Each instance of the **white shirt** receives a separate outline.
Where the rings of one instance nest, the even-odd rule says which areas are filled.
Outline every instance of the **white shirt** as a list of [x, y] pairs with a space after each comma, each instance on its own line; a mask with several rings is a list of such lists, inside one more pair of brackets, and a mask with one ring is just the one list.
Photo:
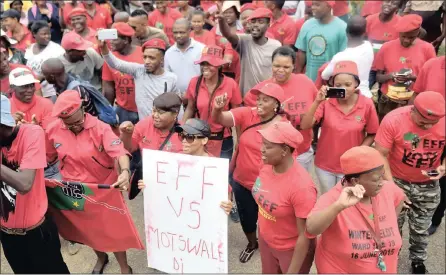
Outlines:
[[[26, 66], [32, 69], [35, 74], [40, 75], [42, 74], [41, 69], [43, 62], [51, 58], [58, 58], [66, 52], [60, 45], [50, 41], [43, 51], [36, 55], [33, 52], [33, 48], [35, 43], [30, 45], [26, 50], [24, 56], [27, 61]], [[57, 94], [54, 87], [45, 80], [42, 83], [42, 93], [43, 97], [50, 97]]]
[[181, 93], [185, 93], [189, 85], [190, 80], [194, 77], [198, 76], [201, 73], [199, 64], [195, 64], [201, 57], [205, 45], [191, 38], [191, 42], [188, 48], [184, 51], [182, 51], [178, 48], [176, 43], [171, 47], [167, 50], [164, 59], [164, 69], [175, 74], [178, 76], [177, 85]]
[[373, 97], [369, 88], [369, 75], [374, 58], [373, 48], [370, 42], [365, 41], [360, 45], [356, 47], [347, 48], [343, 51], [336, 54], [332, 59], [329, 64], [322, 73], [322, 79], [327, 80], [332, 76], [333, 70], [337, 62], [342, 61], [353, 61], [357, 64], [360, 82], [359, 88], [362, 94], [369, 98]]
[[291, 17], [296, 21], [304, 17], [305, 15], [305, 13], [306, 5], [304, 0], [302, 0], [298, 3], [296, 11], [296, 13]]

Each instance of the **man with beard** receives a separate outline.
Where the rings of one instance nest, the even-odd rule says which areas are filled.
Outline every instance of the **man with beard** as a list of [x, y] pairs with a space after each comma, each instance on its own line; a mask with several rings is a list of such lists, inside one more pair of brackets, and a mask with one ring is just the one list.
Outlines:
[[149, 40], [156, 38], [162, 39], [166, 44], [168, 49], [169, 45], [169, 40], [165, 33], [161, 30], [154, 27], [148, 26], [148, 16], [147, 12], [141, 9], [139, 9], [132, 12], [129, 19], [128, 24], [135, 30], [135, 34], [132, 40], [132, 44], [140, 47]]
[[96, 36], [97, 34], [94, 29], [87, 26], [87, 15], [88, 17], [87, 11], [83, 8], [74, 8], [70, 13], [68, 17], [68, 19], [71, 23], [71, 25], [73, 29], [73, 31], [80, 35], [84, 39], [93, 43], [93, 49], [98, 50], [97, 42], [98, 43]]
[[153, 101], [156, 97], [164, 92], [174, 92], [181, 96], [180, 92], [177, 86], [177, 76], [171, 72], [165, 71], [162, 65], [166, 49], [166, 43], [162, 40], [157, 38], [147, 41], [142, 47], [144, 64], [140, 64], [133, 62], [124, 61], [118, 58], [108, 50], [108, 45], [102, 41], [100, 47], [104, 60], [110, 68], [114, 69], [123, 73], [131, 75], [134, 79], [135, 85], [135, 98], [139, 119], [141, 120], [152, 114]]
[[272, 75], [272, 55], [275, 49], [281, 46], [280, 42], [276, 40], [268, 38], [265, 35], [269, 27], [272, 16], [271, 10], [264, 8], [257, 8], [248, 19], [251, 32], [250, 34], [237, 34], [232, 32], [225, 18], [220, 14], [217, 16], [220, 29], [224, 37], [230, 42], [232, 46], [240, 54], [241, 66], [240, 88], [243, 98], [247, 92], [258, 83], [270, 78]]
[[[45, 217], [48, 208], [47, 197], [45, 189], [44, 170], [47, 164], [45, 153], [45, 135], [42, 127], [32, 124], [24, 124], [17, 126], [11, 113], [10, 101], [1, 94], [0, 119], [0, 141], [2, 160], [0, 177], [1, 225], [1, 242], [5, 256], [14, 273], [19, 274], [27, 274], [34, 273], [45, 274], [69, 273], [60, 251], [60, 243], [56, 226], [49, 218]], [[31, 73], [23, 78], [34, 78]]]
[[185, 18], [179, 18], [173, 26], [173, 34], [176, 43], [167, 50], [164, 59], [164, 68], [168, 71], [172, 72], [178, 76], [178, 87], [181, 93], [186, 92], [190, 81], [193, 77], [200, 75], [200, 65], [194, 63], [200, 59], [205, 45], [195, 40], [190, 37], [191, 25], [189, 21]]
[[69, 32], [63, 36], [61, 45], [66, 50], [65, 54], [59, 57], [65, 67], [66, 72], [75, 76], [76, 76], [82, 80], [88, 82], [93, 85], [99, 92], [102, 88], [100, 77], [102, 74], [102, 67], [104, 62], [101, 56], [92, 48], [94, 44], [84, 39], [78, 34], [74, 32]]
[[[135, 125], [139, 120], [137, 107], [135, 101], [135, 83], [134, 79], [131, 75], [122, 73], [109, 67], [107, 63], [105, 63], [102, 72], [102, 80], [103, 92], [105, 96], [112, 105], [116, 102], [116, 110], [120, 123], [126, 121], [130, 121]], [[118, 31], [118, 38], [110, 41], [110, 45], [114, 55], [123, 61], [132, 62], [143, 64], [143, 56], [141, 47], [132, 45], [132, 37], [135, 32], [127, 23], [116, 23], [112, 26]]]

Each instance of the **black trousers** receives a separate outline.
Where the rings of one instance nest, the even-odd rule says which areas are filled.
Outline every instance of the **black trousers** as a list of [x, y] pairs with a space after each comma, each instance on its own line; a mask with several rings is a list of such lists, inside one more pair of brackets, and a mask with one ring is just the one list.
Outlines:
[[250, 190], [247, 189], [239, 183], [232, 179], [230, 181], [235, 197], [237, 208], [239, 215], [242, 228], [245, 233], [251, 233], [256, 232], [257, 228], [258, 214], [258, 206]]
[[432, 218], [432, 225], [437, 227], [440, 225], [443, 218], [445, 214], [446, 206], [446, 176], [445, 176], [440, 179], [441, 197], [440, 203], [437, 208]]
[[56, 225], [47, 217], [42, 224], [36, 228], [30, 231], [28, 231], [26, 235], [10, 235], [0, 231], [0, 237], [5, 256], [14, 273], [19, 274], [68, 274], [70, 273], [66, 264], [65, 263], [60, 250], [61, 248], [59, 237]]

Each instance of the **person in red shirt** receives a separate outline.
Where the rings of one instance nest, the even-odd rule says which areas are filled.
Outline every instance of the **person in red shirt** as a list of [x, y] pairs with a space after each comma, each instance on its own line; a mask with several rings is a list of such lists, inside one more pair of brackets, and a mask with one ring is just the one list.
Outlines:
[[[379, 13], [382, 9], [382, 7], [383, 1], [364, 1], [361, 10], [360, 15], [366, 18], [371, 15]], [[389, 0], [388, 2], [390, 2]]]
[[[379, 123], [378, 118], [373, 101], [361, 94], [358, 89], [359, 82], [358, 71], [356, 63], [352, 61], [341, 61], [336, 64], [328, 83], [332, 87], [345, 89], [345, 98], [332, 98], [326, 99], [328, 87], [324, 86], [320, 89], [314, 102], [307, 113], [302, 117], [300, 125], [301, 129], [310, 129], [317, 123], [321, 122], [321, 132], [317, 146], [317, 151], [315, 159], [316, 173], [319, 180], [321, 193], [325, 193], [335, 186], [338, 181], [343, 178], [342, 168], [339, 159], [347, 150], [353, 147], [362, 145], [369, 146], [373, 144], [375, 135], [378, 129]], [[332, 142], [336, 140], [343, 142]]]
[[91, 23], [90, 27], [94, 30], [96, 31], [99, 29], [106, 29], [110, 28], [113, 22], [112, 19], [111, 12], [108, 10], [102, 7], [97, 3], [95, 3], [95, 1], [88, 0], [90, 1], [85, 1], [83, 2], [86, 13], [88, 19]]
[[[95, 184], [107, 184], [125, 191], [128, 189], [130, 173], [129, 166], [129, 156], [121, 141], [113, 132], [110, 126], [100, 121], [96, 118], [84, 112], [81, 99], [78, 92], [73, 90], [68, 90], [59, 95], [53, 109], [52, 115], [59, 118], [48, 126], [46, 130], [49, 142], [46, 150], [57, 156], [60, 161], [60, 172], [62, 176], [62, 180]], [[110, 242], [120, 243], [130, 248], [139, 248], [141, 243], [138, 237], [123, 240], [118, 236], [108, 236]], [[121, 269], [121, 273], [133, 273], [127, 262], [126, 251], [113, 251]], [[92, 273], [101, 273], [108, 262], [108, 255], [104, 252], [112, 251], [95, 251], [98, 259]], [[109, 224], [103, 224], [104, 228], [115, 226], [113, 220], [109, 220]], [[133, 222], [129, 221], [127, 227], [136, 230]], [[83, 230], [97, 230], [100, 235], [100, 229], [86, 228]]]
[[71, 12], [68, 17], [68, 19], [71, 23], [73, 30], [83, 38], [88, 41], [92, 42], [95, 50], [99, 51], [98, 46], [97, 35], [96, 31], [92, 28], [88, 26], [88, 21], [87, 19], [89, 15], [88, 15], [86, 10], [82, 8], [76, 8], [71, 11]]
[[9, 100], [1, 94], [0, 140], [2, 160], [0, 178], [0, 198], [2, 206], [0, 211], [1, 225], [1, 242], [4, 254], [14, 273], [19, 274], [41, 273], [54, 274], [70, 274], [61, 254], [57, 228], [53, 222], [45, 217], [48, 206], [48, 202], [45, 189], [44, 170], [46, 166], [45, 147], [45, 134], [41, 127], [31, 124], [24, 124], [17, 126], [11, 114], [11, 106]]
[[398, 229], [397, 218], [404, 206], [405, 196], [401, 189], [392, 182], [383, 179], [385, 161], [376, 149], [366, 146], [358, 146], [348, 150], [341, 156], [340, 160], [342, 171], [345, 175], [337, 185], [318, 199], [314, 208], [307, 218], [306, 229], [307, 236], [311, 238], [318, 236], [315, 258], [317, 273], [322, 274], [368, 274], [397, 273], [398, 263], [398, 255], [402, 245], [402, 239]]
[[420, 70], [413, 88], [414, 93], [411, 101], [413, 102], [414, 98], [419, 94], [426, 91], [433, 91], [442, 94], [444, 98], [446, 98], [445, 87], [446, 80], [445, 71], [446, 66], [445, 61], [445, 56], [441, 56], [439, 57], [433, 58], [427, 61]]
[[70, 2], [62, 2], [62, 6], [60, 8], [60, 24], [62, 29], [72, 29], [71, 22], [69, 19], [69, 15], [73, 9], [78, 8], [85, 8], [82, 2], [81, 2], [77, 0], [73, 0]]
[[274, 0], [270, 1], [265, 1], [265, 6], [272, 11], [272, 16], [273, 14], [272, 20], [270, 24], [269, 31], [275, 38], [275, 39], [279, 41], [284, 45], [294, 46], [297, 37], [297, 33], [295, 27], [295, 23], [292, 18], [282, 11], [283, 5], [284, 7], [285, 1], [283, 0]]
[[333, 8], [333, 15], [338, 17], [346, 23], [348, 23], [349, 17], [349, 10], [350, 10], [348, 1], [346, 0], [337, 0], [334, 5]]
[[[112, 105], [116, 102], [116, 110], [120, 123], [127, 121], [131, 121], [134, 125], [139, 121], [137, 109], [135, 101], [135, 86], [133, 77], [110, 68], [105, 62], [102, 71], [102, 79], [103, 93]], [[143, 56], [141, 47], [132, 45], [132, 37], [134, 34], [134, 30], [126, 23], [116, 23], [112, 26], [118, 31], [118, 38], [109, 42], [114, 55], [120, 59], [125, 61], [143, 64]]]
[[18, 42], [13, 46], [14, 48], [24, 52], [31, 44], [35, 42], [32, 33], [28, 29], [28, 28], [20, 23], [20, 18], [21, 16], [19, 12], [13, 9], [10, 9], [2, 13], [1, 18], [2, 22], [2, 26], [6, 28], [7, 32], [7, 36]]
[[258, 248], [257, 235], [258, 206], [252, 195], [251, 191], [258, 175], [261, 164], [261, 155], [260, 151], [262, 142], [261, 137], [256, 131], [267, 127], [275, 122], [283, 120], [287, 120], [286, 114], [280, 106], [285, 100], [284, 90], [278, 85], [273, 83], [259, 83], [250, 90], [257, 96], [257, 104], [255, 108], [247, 107], [236, 108], [229, 111], [223, 111], [227, 103], [227, 96], [223, 95], [215, 97], [214, 107], [212, 111], [212, 120], [224, 127], [239, 127], [237, 152], [235, 152], [230, 165], [230, 172], [233, 176], [230, 180], [233, 190], [240, 218], [240, 223], [248, 241], [248, 246], [240, 253], [239, 260], [243, 263], [248, 262]]
[[[421, 15], [410, 14], [400, 18], [397, 28], [399, 33], [400, 39], [390, 41], [384, 44], [378, 53], [375, 58], [373, 67], [377, 72], [377, 82], [381, 83], [380, 94], [378, 100], [378, 113], [381, 120], [388, 113], [398, 107], [405, 106], [412, 95], [412, 85], [416, 80], [418, 74], [425, 62], [436, 56], [434, 47], [429, 43], [417, 38], [419, 34], [422, 21]], [[410, 71], [410, 75], [398, 75], [401, 71]]]
[[168, 5], [167, 1], [155, 1], [156, 10], [151, 13], [148, 18], [148, 22], [149, 26], [157, 28], [163, 30], [169, 39], [169, 44], [172, 45], [176, 43], [173, 37], [173, 25], [177, 19], [182, 18], [182, 14], [178, 10], [170, 8], [166, 5]]
[[[394, 110], [384, 117], [377, 133], [375, 147], [386, 159], [386, 172], [384, 178], [389, 181], [393, 180], [406, 194], [412, 205], [410, 210], [401, 214], [399, 218], [399, 228], [401, 232], [406, 213], [409, 217], [410, 257], [412, 264], [412, 272], [417, 275], [426, 273], [424, 262], [427, 258], [428, 230], [435, 210], [440, 201], [440, 189], [438, 181], [445, 173], [445, 165], [446, 161], [442, 154], [445, 148], [445, 140], [446, 136], [445, 105], [444, 97], [439, 93], [426, 91], [416, 97], [413, 106], [407, 106]], [[436, 170], [438, 176], [430, 177], [426, 171]]]
[[255, 4], [251, 3], [247, 3], [243, 5], [242, 4], [240, 11], [240, 20], [244, 29], [245, 33], [250, 34], [249, 22], [248, 19], [257, 7]]
[[211, 45], [215, 43], [215, 39], [211, 32], [205, 29], [204, 30], [205, 20], [205, 14], [203, 11], [197, 10], [192, 13], [191, 24], [192, 28], [192, 32], [190, 33], [190, 37], [197, 41], [198, 41], [206, 45]]
[[233, 140], [230, 129], [224, 127], [213, 121], [211, 115], [213, 111], [213, 103], [215, 98], [221, 95], [225, 95], [227, 104], [223, 107], [225, 112], [233, 108], [238, 107], [242, 104], [242, 100], [240, 90], [238, 85], [233, 79], [222, 74], [222, 67], [227, 63], [223, 58], [223, 49], [217, 46], [208, 46], [203, 51], [201, 59], [194, 63], [200, 64], [202, 75], [192, 78], [187, 89], [185, 97], [188, 101], [186, 110], [183, 117], [183, 121], [187, 121], [190, 118], [195, 117], [207, 121], [211, 128], [212, 133], [210, 139], [207, 144], [207, 150], [211, 155], [223, 157], [231, 159], [233, 151]]
[[304, 23], [309, 19], [313, 17], [313, 15], [311, 7], [312, 4], [311, 1], [305, 1], [305, 6], [304, 17], [300, 19], [296, 20], [295, 24], [296, 38], [298, 37], [301, 29]]
[[261, 152], [264, 165], [260, 170], [259, 175], [251, 192], [259, 207], [258, 219], [259, 227], [259, 245], [263, 274], [309, 274], [314, 256], [315, 242], [308, 239], [305, 234], [305, 223], [308, 215], [315, 205], [317, 197], [317, 190], [309, 173], [295, 161], [293, 153], [303, 141], [303, 136], [289, 122], [277, 122], [264, 129], [258, 131], [263, 139]]
[[[297, 160], [309, 173], [312, 169], [314, 152], [311, 146], [313, 135], [311, 129], [303, 130], [300, 129], [301, 116], [307, 112], [317, 96], [317, 89], [311, 80], [304, 74], [293, 74], [296, 61], [296, 54], [294, 50], [287, 46], [282, 46], [274, 51], [272, 57], [272, 77], [264, 82], [269, 83], [275, 83], [281, 86], [285, 94], [284, 109], [290, 116], [290, 120], [293, 126], [299, 129], [303, 137], [303, 141], [295, 151], [297, 156]], [[244, 98], [244, 105], [254, 107], [256, 104], [256, 98], [250, 91]]]

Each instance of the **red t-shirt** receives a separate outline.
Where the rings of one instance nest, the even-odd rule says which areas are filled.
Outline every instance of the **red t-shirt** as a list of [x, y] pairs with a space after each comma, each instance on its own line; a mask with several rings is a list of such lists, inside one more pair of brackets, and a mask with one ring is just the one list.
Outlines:
[[338, 17], [343, 16], [349, 13], [349, 5], [348, 1], [344, 0], [337, 0], [339, 1], [335, 1], [335, 5], [333, 7], [333, 15]]
[[[22, 39], [16, 44], [12, 45], [12, 47], [21, 51], [25, 52], [28, 47], [33, 43], [35, 42], [35, 40], [32, 34], [28, 29], [26, 26], [22, 25], [22, 27], [24, 31], [24, 35]], [[7, 33], [8, 38], [9, 37], [13, 37], [11, 32], [9, 30]]]
[[[79, 3], [79, 1], [75, 7], [70, 3], [69, 2], [65, 2], [64, 6], [61, 8], [64, 22], [67, 27], [71, 27], [71, 20], [68, 20], [69, 16], [69, 15], [74, 8], [84, 8], [84, 7], [83, 3]], [[88, 20], [88, 16], [87, 19], [87, 23], [88, 27], [91, 27], [91, 20]]]
[[317, 77], [315, 81], [315, 85], [318, 90], [324, 85], [327, 85], [327, 81], [322, 78], [322, 73], [328, 65], [331, 62], [328, 62], [324, 64], [318, 69], [317, 76]]
[[216, 44], [215, 43], [214, 37], [211, 32], [207, 30], [203, 30], [203, 31], [202, 35], [198, 36], [196, 35], [194, 31], [191, 31], [190, 36], [192, 38], [197, 41], [202, 43], [207, 46], [212, 45]]
[[252, 190], [252, 194], [259, 207], [258, 221], [259, 223], [259, 233], [269, 246], [273, 249], [282, 251], [293, 250], [296, 244], [299, 234], [295, 218], [306, 219], [316, 202], [317, 196], [317, 191], [311, 177], [305, 169], [295, 160], [293, 165], [289, 170], [282, 174], [278, 174], [274, 173], [271, 165], [264, 165], [260, 170], [259, 175]]
[[[137, 112], [137, 107], [135, 101], [135, 85], [134, 80], [132, 76], [110, 68], [106, 62], [105, 62], [103, 66], [102, 73], [102, 79], [106, 81], [113, 81], [115, 85], [116, 104], [125, 109], [133, 112]], [[137, 46], [133, 52], [126, 56], [122, 55], [118, 52], [112, 52], [116, 57], [120, 59], [128, 62], [132, 62], [142, 64], [144, 63], [143, 59], [142, 48]]]
[[372, 100], [359, 94], [357, 102], [351, 111], [347, 115], [343, 112], [337, 100], [333, 98], [327, 100], [320, 104], [314, 116], [317, 123], [322, 120], [321, 133], [317, 146], [318, 152], [325, 152], [325, 154], [316, 154], [315, 159], [315, 165], [319, 168], [337, 174], [342, 174], [340, 159], [341, 155], [353, 147], [361, 145], [367, 133], [374, 134], [378, 131], [379, 123], [378, 116], [374, 104]]
[[284, 45], [293, 45], [296, 43], [297, 33], [295, 26], [296, 24], [286, 13], [282, 13], [282, 15], [279, 19], [275, 21], [273, 20], [268, 30], [274, 35], [275, 39], [279, 41]]
[[[262, 129], [263, 125], [251, 128], [243, 133], [246, 128], [261, 122], [260, 118], [257, 112], [256, 108], [242, 107], [229, 110], [234, 120], [234, 126], [239, 127], [241, 135], [238, 144], [238, 154], [235, 160], [236, 166], [233, 175], [234, 180], [239, 183], [247, 189], [251, 190], [258, 175], [260, 168], [262, 165], [261, 154], [260, 150], [262, 145], [262, 136], [256, 131]], [[283, 121], [287, 121], [286, 118], [282, 118]]]
[[[296, 127], [300, 125], [301, 117], [304, 114], [308, 111], [315, 99], [317, 94], [317, 89], [311, 80], [304, 74], [292, 74], [289, 80], [284, 84], [276, 83], [272, 78], [263, 82], [270, 83], [275, 83], [280, 85], [283, 89], [285, 93], [285, 98], [286, 102], [284, 104], [285, 110], [290, 116], [290, 120], [293, 126]], [[304, 139], [303, 143], [297, 149], [297, 155], [307, 152], [310, 148], [313, 136], [313, 132], [311, 128], [306, 130], [298, 130], [303, 135]], [[256, 107], [256, 96], [249, 92], [245, 95], [244, 102], [245, 106]], [[295, 88], [299, 86], [299, 90]]]
[[396, 28], [401, 17], [395, 14], [390, 21], [386, 22], [382, 22], [379, 18], [379, 13], [368, 16], [366, 19], [367, 23], [366, 28], [366, 33], [369, 40], [374, 46], [374, 52], [377, 53], [382, 46], [383, 43], [399, 38], [399, 33]]
[[[421, 40], [417, 38], [412, 46], [408, 48], [402, 46], [399, 39], [393, 40], [385, 43], [379, 51], [375, 58], [373, 67], [377, 71], [383, 71], [386, 73], [391, 73], [400, 71], [402, 69], [411, 69], [414, 76], [418, 75], [423, 65], [430, 59], [436, 57], [435, 48], [429, 43]], [[388, 90], [388, 86], [394, 84], [393, 80], [382, 84], [381, 89], [382, 93], [387, 94]]]
[[[43, 129], [37, 125], [29, 124], [22, 124], [15, 139], [8, 151], [4, 146], [1, 150], [2, 158], [6, 158], [7, 166], [15, 171], [29, 169], [36, 170], [34, 181], [30, 191], [24, 195], [17, 192], [15, 195], [15, 208], [14, 212], [9, 213], [8, 221], [1, 220], [2, 227], [11, 228], [27, 228], [36, 225], [44, 216], [47, 210], [48, 205], [44, 179], [44, 169], [47, 164], [45, 153], [45, 135]], [[11, 186], [12, 193], [16, 192]]]
[[181, 13], [177, 10], [175, 9], [167, 8], [167, 9], [165, 14], [161, 14], [157, 9], [155, 10], [151, 13], [150, 14], [148, 18], [148, 22], [149, 26], [155, 27], [159, 29], [163, 30], [169, 39], [169, 44], [171, 45], [175, 44], [175, 41], [173, 37], [173, 26], [176, 20], [183, 17]]
[[[2, 78], [0, 81], [0, 92], [2, 93], [9, 98], [13, 97], [12, 96], [13, 90], [10, 88], [9, 77], [7, 74], [6, 77]], [[32, 70], [32, 69], [25, 65], [20, 64], [16, 63], [9, 63], [10, 71], [14, 70], [16, 68], [25, 68], [32, 72], [32, 73], [36, 79], [37, 77], [33, 71]], [[36, 83], [36, 90], [40, 90], [41, 89], [41, 85], [40, 83]]]
[[[148, 116], [136, 124], [132, 136], [132, 148], [141, 150], [144, 149], [158, 150], [170, 132], [162, 132], [158, 129], [154, 127], [153, 120], [152, 116]], [[182, 143], [179, 139], [177, 133], [174, 133], [164, 147], [163, 151], [175, 153], [182, 153]]]
[[[352, 206], [340, 212], [330, 226], [323, 232], [318, 240], [315, 255], [315, 262], [318, 274], [336, 273], [341, 274], [366, 274], [397, 273], [398, 255], [402, 245], [402, 239], [399, 232], [397, 218], [395, 209], [404, 198], [404, 192], [392, 182], [385, 182], [380, 192], [372, 199], [377, 213], [373, 212], [372, 204], [367, 205], [360, 203], [357, 204], [358, 207]], [[319, 212], [331, 205], [338, 199], [343, 187], [340, 182], [337, 185], [319, 198], [309, 216]], [[373, 228], [375, 232], [379, 232], [380, 238], [385, 243], [382, 251], [387, 269], [384, 273], [377, 266], [377, 256], [374, 251], [374, 247], [375, 243], [365, 222], [360, 215], [363, 215], [370, 220], [369, 224]], [[376, 216], [379, 220], [379, 231], [375, 228], [373, 220]]]
[[96, 31], [99, 29], [107, 29], [113, 22], [110, 11], [96, 3], [95, 4], [95, 11], [94, 16], [91, 16], [87, 11], [87, 23], [88, 27], [89, 27]]
[[[425, 130], [417, 126], [411, 119], [411, 108], [414, 106], [405, 106], [394, 110], [385, 116], [376, 135], [375, 142], [381, 146], [390, 150], [388, 157], [390, 168], [393, 176], [403, 180], [415, 183], [429, 181], [428, 177], [422, 175], [421, 170], [429, 170], [436, 169], [441, 163], [441, 156], [445, 146], [445, 118], [443, 118], [436, 124], [431, 129]], [[416, 146], [413, 146], [413, 141], [417, 136], [420, 141]]]
[[419, 93], [427, 91], [432, 91], [437, 92], [441, 94], [446, 98], [445, 93], [445, 86], [446, 80], [445, 73], [445, 56], [441, 56], [439, 57], [433, 58], [429, 60], [424, 64], [419, 73], [416, 81], [413, 87], [414, 92]]
[[[222, 83], [214, 93], [213, 97], [210, 99], [210, 94], [205, 83], [204, 78], [201, 82], [198, 94], [198, 101], [195, 96], [195, 90], [199, 76], [192, 78], [185, 95], [186, 99], [192, 99], [197, 100], [197, 107], [199, 114], [199, 118], [208, 122], [213, 133], [217, 133], [225, 130], [224, 136], [227, 137], [231, 136], [229, 129], [224, 129], [224, 127], [212, 120], [211, 116], [215, 97], [222, 95], [227, 94], [227, 103], [223, 110], [227, 112], [230, 108], [230, 104], [233, 107], [241, 105], [242, 101], [241, 94], [238, 84], [231, 78], [224, 76]], [[210, 140], [207, 145], [208, 152], [215, 156], [220, 156], [221, 146], [222, 141], [218, 141]]]
[[382, 12], [381, 11], [382, 3], [382, 1], [364, 1], [363, 8], [362, 6], [361, 12], [361, 16], [366, 17], [370, 15], [371, 15]]
[[84, 129], [77, 135], [67, 129], [63, 122], [59, 119], [51, 123], [46, 130], [49, 142], [47, 146], [47, 151], [58, 156], [60, 163], [59, 169], [63, 180], [97, 184], [112, 184], [117, 180], [116, 164], [116, 159], [121, 156], [128, 154], [119, 138], [113, 132], [110, 126], [97, 119], [89, 114], [85, 114]]

